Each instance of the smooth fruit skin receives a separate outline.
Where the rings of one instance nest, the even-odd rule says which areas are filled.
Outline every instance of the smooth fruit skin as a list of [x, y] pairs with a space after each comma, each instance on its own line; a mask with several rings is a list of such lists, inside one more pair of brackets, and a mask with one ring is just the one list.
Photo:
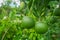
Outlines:
[[52, 23], [52, 24], [56, 22], [57, 22], [57, 16], [54, 16], [50, 17], [50, 23]]
[[40, 22], [42, 23], [38, 22], [35, 24], [35, 31], [40, 34], [43, 34], [47, 32], [48, 28], [47, 24]]
[[55, 17], [56, 16], [60, 16], [60, 8], [56, 8], [54, 12]]
[[24, 16], [22, 20], [22, 22], [21, 27], [24, 28], [32, 28], [35, 24], [35, 22], [33, 18], [26, 16]]
[[21, 10], [25, 7], [25, 3], [23, 2], [21, 2], [20, 5], [20, 10]]

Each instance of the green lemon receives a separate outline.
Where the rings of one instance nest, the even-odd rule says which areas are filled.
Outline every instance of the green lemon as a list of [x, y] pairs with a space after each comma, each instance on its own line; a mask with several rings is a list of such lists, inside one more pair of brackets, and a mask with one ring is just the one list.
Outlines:
[[20, 10], [21, 10], [25, 7], [25, 3], [23, 2], [21, 2], [20, 5]]
[[30, 17], [26, 16], [24, 16], [22, 20], [21, 27], [24, 28], [30, 28], [34, 27], [35, 23], [34, 19]]
[[40, 34], [43, 34], [47, 32], [48, 30], [48, 25], [44, 23], [40, 22], [42, 23], [38, 22], [35, 24], [35, 31]]
[[56, 16], [60, 16], [60, 8], [56, 8], [54, 11], [54, 15]]

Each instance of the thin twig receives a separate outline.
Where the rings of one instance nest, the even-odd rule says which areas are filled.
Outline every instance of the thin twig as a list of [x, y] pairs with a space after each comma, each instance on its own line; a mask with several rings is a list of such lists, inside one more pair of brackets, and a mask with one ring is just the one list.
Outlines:
[[4, 40], [4, 38], [7, 33], [9, 29], [10, 28], [8, 28], [3, 35], [1, 40]]

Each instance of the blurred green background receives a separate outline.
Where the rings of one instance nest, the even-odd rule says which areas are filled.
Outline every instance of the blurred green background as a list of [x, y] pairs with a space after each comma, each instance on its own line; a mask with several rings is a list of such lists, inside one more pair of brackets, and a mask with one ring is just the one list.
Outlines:
[[[1, 0], [0, 3], [0, 40], [60, 40], [60, 0]], [[37, 30], [36, 30], [35, 29], [35, 25], [34, 27], [30, 26], [33, 28], [27, 28], [25, 27], [26, 28], [21, 28], [21, 24], [23, 23], [23, 27], [24, 25], [28, 27], [29, 26], [33, 24], [34, 23], [30, 24], [32, 23], [28, 23], [31, 22], [32, 19], [33, 19], [34, 19], [35, 23], [36, 26], [36, 22], [40, 22], [45, 23], [43, 26], [43, 24], [40, 25], [40, 24], [36, 27], [40, 26], [39, 27], [41, 26], [42, 27], [46, 26], [45, 24], [47, 24], [48, 25], [48, 29], [45, 33], [41, 34], [42, 33], [35, 32], [38, 30], [39, 32], [41, 32], [39, 31], [44, 32], [44, 30], [46, 27], [43, 29], [44, 28], [40, 29], [38, 27]], [[31, 17], [32, 18], [27, 24], [25, 24], [21, 21], [23, 21], [23, 19], [25, 16]], [[26, 19], [29, 20], [29, 18], [27, 18], [25, 19], [24, 20], [25, 22], [26, 20]]]

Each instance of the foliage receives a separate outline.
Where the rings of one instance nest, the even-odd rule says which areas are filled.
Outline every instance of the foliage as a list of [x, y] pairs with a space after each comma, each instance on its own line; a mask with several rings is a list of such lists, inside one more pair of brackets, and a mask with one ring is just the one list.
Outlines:
[[[2, 6], [0, 8], [0, 40], [60, 40], [59, 36], [60, 38], [60, 9], [57, 8], [60, 8], [60, 4], [59, 0], [19, 0], [21, 1], [21, 5], [18, 7], [16, 7], [16, 6], [12, 8], [11, 6], [10, 8], [9, 4], [12, 2], [8, 0], [7, 1], [7, 2], [4, 6], [2, 3]], [[37, 24], [37, 26], [41, 27], [39, 26], [44, 27], [47, 25], [44, 25], [47, 24], [48, 25], [48, 29], [44, 34], [38, 33], [37, 32], [35, 29], [36, 22], [39, 22], [46, 23], [44, 24]], [[25, 27], [27, 26], [27, 27], [32, 25], [32, 24], [35, 26], [31, 28], [27, 28], [22, 29], [21, 26], [22, 23], [24, 24], [23, 27], [25, 25]], [[34, 21], [34, 24], [31, 19], [29, 21], [29, 19], [29, 18], [25, 18], [23, 17], [25, 17], [26, 16], [31, 17], [33, 20], [34, 18], [35, 23]], [[24, 20], [25, 21], [27, 20], [25, 19], [28, 19], [27, 21], [28, 21], [30, 22], [26, 22], [27, 23], [26, 26], [22, 21], [23, 21], [23, 19], [24, 18]], [[44, 32], [42, 31], [43, 29], [40, 30], [39, 28], [36, 30]]]

